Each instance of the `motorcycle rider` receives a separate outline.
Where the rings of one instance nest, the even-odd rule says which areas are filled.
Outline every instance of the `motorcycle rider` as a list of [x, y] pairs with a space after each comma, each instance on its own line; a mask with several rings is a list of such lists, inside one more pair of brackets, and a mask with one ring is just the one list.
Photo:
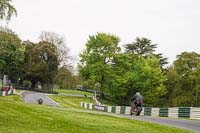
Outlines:
[[142, 104], [143, 102], [143, 98], [139, 92], [135, 92], [137, 93], [131, 98], [131, 108], [134, 109], [135, 109], [138, 104]]

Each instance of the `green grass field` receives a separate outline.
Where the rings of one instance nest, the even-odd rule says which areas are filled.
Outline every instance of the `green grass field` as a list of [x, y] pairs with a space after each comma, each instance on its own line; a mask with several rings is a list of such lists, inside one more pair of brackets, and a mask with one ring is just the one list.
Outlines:
[[88, 96], [93, 96], [94, 93], [83, 91], [74, 90], [60, 89], [55, 90], [59, 93], [70, 94], [82, 94], [82, 95], [86, 94]]
[[[43, 105], [26, 104], [22, 101], [21, 97], [16, 95], [11, 95], [13, 96], [0, 97], [0, 132], [5, 133], [64, 133], [134, 133], [132, 132], [141, 133], [175, 133], [173, 132], [180, 133], [189, 133], [189, 131], [179, 129], [170, 127], [147, 123], [132, 120], [121, 118], [103, 115], [99, 115], [91, 113], [78, 112], [74, 110], [65, 110], [62, 108], [55, 108]], [[67, 98], [73, 105], [66, 106], [68, 105], [62, 105], [68, 107], [73, 107], [78, 105], [78, 102], [86, 99], [80, 99], [74, 100], [76, 99]], [[56, 98], [57, 99], [62, 100], [65, 102], [64, 98]]]
[[62, 106], [60, 107], [73, 108], [81, 108], [80, 103], [81, 102], [83, 101], [89, 103], [95, 103], [93, 99], [92, 101], [92, 98], [78, 97], [67, 96], [57, 95], [50, 95], [49, 97], [56, 101], [57, 102]]

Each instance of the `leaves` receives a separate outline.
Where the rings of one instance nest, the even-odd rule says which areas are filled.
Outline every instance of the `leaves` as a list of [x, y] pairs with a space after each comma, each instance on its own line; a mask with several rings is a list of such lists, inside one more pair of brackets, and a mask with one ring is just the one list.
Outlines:
[[24, 59], [24, 53], [25, 49], [21, 42], [21, 41], [17, 35], [13, 32], [7, 28], [0, 27], [0, 49], [1, 47], [0, 54], [0, 71], [5, 74], [7, 74], [12, 80], [16, 79], [15, 80], [19, 77], [19, 75], [21, 68], [22, 63]]
[[[120, 47], [118, 46], [119, 40], [118, 38], [111, 35], [108, 35], [104, 33], [99, 33], [95, 36], [90, 36], [88, 42], [87, 42], [85, 51], [80, 55], [81, 59], [81, 63], [79, 65], [79, 72], [81, 75], [87, 86], [86, 87], [91, 89], [95, 89], [110, 96], [110, 101], [111, 99], [114, 103], [121, 104], [129, 104], [130, 98], [136, 91], [140, 91], [143, 95], [149, 99], [146, 103], [150, 105], [158, 105], [159, 101], [159, 97], [160, 97], [166, 94], [166, 90], [163, 84], [165, 80], [159, 65], [159, 61], [156, 57], [151, 54], [147, 55], [145, 52], [137, 50], [135, 53], [128, 52], [124, 53], [120, 53]], [[151, 44], [151, 41], [147, 40], [148, 39], [141, 40], [137, 38], [139, 44], [136, 48], [142, 43], [142, 45], [146, 45], [146, 43]], [[153, 52], [156, 45], [152, 45], [151, 53]], [[149, 50], [149, 46], [142, 49], [143, 50]], [[145, 57], [138, 55], [140, 54], [145, 54]], [[155, 96], [152, 101], [151, 96]]]
[[199, 87], [200, 83], [199, 80], [200, 70], [199, 72], [200, 56], [198, 53], [192, 52], [184, 52], [179, 55], [178, 55], [176, 60], [174, 62], [173, 66], [169, 68], [168, 67], [167, 75], [168, 79], [166, 83], [168, 91], [169, 92], [167, 96], [168, 96], [169, 103], [173, 105], [174, 106], [200, 106], [199, 101], [200, 103], [200, 99], [199, 94], [200, 96]]
[[58, 60], [58, 56], [55, 45], [48, 42], [42, 41], [37, 44], [36, 44], [29, 42], [25, 42], [26, 49], [25, 56], [26, 57], [25, 60], [24, 65], [25, 69], [24, 74], [25, 72], [25, 78], [30, 80], [33, 81], [39, 81], [43, 83], [54, 83], [54, 79], [57, 72], [59, 63]]
[[97, 35], [91, 36], [89, 36], [89, 39], [86, 45], [86, 48], [84, 52], [80, 55], [81, 61], [79, 65], [79, 72], [82, 76], [83, 79], [87, 81], [92, 79], [95, 83], [100, 83], [101, 89], [100, 87], [100, 91], [102, 91], [108, 88], [108, 84], [107, 83], [109, 80], [109, 75], [111, 68], [108, 63], [108, 59], [114, 58], [113, 57], [114, 55], [120, 51], [120, 47], [118, 46], [119, 40], [119, 38], [113, 35], [111, 35], [103, 33], [97, 33]]
[[127, 53], [139, 55], [143, 57], [147, 57], [153, 55], [159, 59], [160, 65], [162, 67], [167, 64], [168, 64], [167, 59], [166, 57], [165, 59], [161, 53], [157, 54], [155, 52], [156, 47], [157, 49], [157, 44], [152, 44], [152, 41], [148, 39], [143, 37], [144, 38], [141, 38], [137, 37], [135, 41], [129, 44], [126, 44], [125, 47], [125, 52]]
[[17, 12], [13, 5], [9, 4], [13, 1], [11, 0], [0, 0], [0, 19], [4, 20], [4, 19], [8, 21], [10, 20], [13, 15], [16, 16], [17, 16]]

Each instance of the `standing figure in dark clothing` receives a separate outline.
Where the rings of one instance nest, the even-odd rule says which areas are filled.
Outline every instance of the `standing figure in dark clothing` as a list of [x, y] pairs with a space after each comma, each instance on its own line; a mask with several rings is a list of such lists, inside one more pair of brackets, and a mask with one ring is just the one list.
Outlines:
[[131, 109], [130, 114], [133, 115], [131, 114], [136, 113], [136, 115], [140, 115], [140, 113], [142, 110], [143, 98], [138, 91], [131, 99]]

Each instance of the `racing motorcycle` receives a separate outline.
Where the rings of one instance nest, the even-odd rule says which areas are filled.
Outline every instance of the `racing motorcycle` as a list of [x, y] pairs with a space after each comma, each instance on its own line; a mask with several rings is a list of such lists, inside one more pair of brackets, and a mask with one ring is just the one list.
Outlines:
[[143, 101], [141, 100], [136, 100], [135, 103], [135, 107], [132, 106], [130, 111], [130, 115], [134, 115], [139, 116], [142, 111], [142, 107]]

